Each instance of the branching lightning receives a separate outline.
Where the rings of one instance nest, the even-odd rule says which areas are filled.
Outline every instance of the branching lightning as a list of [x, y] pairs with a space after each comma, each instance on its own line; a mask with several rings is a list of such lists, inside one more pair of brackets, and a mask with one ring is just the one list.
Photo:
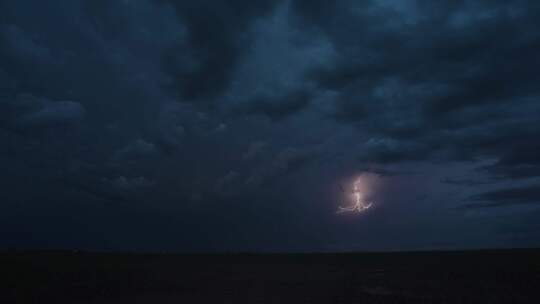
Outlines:
[[356, 212], [360, 213], [372, 207], [372, 202], [367, 202], [367, 203], [363, 200], [363, 196], [359, 188], [359, 181], [354, 182], [354, 187], [352, 192], [353, 198], [353, 205], [346, 207], [338, 206], [337, 214], [338, 213], [352, 212]]

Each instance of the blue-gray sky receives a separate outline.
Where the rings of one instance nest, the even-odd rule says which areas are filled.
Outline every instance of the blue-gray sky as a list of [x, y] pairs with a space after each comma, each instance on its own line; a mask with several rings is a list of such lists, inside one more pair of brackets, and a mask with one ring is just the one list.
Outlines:
[[[540, 3], [536, 1], [444, 1], [410, 0], [334, 1], [304, 0], [275, 1], [71, 0], [5, 0], [0, 3], [0, 248], [167, 251], [301, 251], [393, 250], [540, 246], [540, 72]], [[353, 180], [362, 175], [366, 194], [375, 206], [363, 214], [336, 214], [337, 207], [345, 203]]]

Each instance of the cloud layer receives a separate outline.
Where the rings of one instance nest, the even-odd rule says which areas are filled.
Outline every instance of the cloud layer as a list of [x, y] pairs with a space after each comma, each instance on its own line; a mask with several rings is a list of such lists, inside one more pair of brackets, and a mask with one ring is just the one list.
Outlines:
[[[441, 240], [427, 234], [406, 236], [400, 248], [441, 247], [507, 246], [515, 245], [496, 232], [500, 217], [513, 224], [540, 200], [535, 190], [540, 177], [540, 160], [537, 140], [540, 136], [539, 68], [540, 60], [540, 5], [535, 1], [395, 1], [391, 0], [351, 1], [218, 1], [146, 0], [114, 1], [11, 0], [0, 2], [0, 163], [4, 169], [0, 181], [9, 186], [2, 196], [2, 214], [17, 214], [21, 221], [9, 221], [3, 230], [22, 230], [21, 223], [46, 209], [44, 204], [64, 215], [58, 225], [68, 230], [71, 216], [91, 230], [101, 222], [111, 230], [128, 220], [104, 215], [128, 212], [135, 218], [166, 226], [170, 231], [148, 230], [144, 242], [147, 248], [159, 248], [181, 233], [174, 250], [273, 249], [383, 249], [392, 247], [396, 231], [435, 225]], [[338, 185], [367, 170], [384, 178], [379, 195], [380, 208], [370, 220], [346, 224], [335, 219], [333, 211], [341, 197]], [[88, 233], [86, 246], [45, 233], [43, 238], [53, 238], [59, 246], [101, 247], [104, 241]], [[282, 241], [277, 230], [289, 232], [296, 245]], [[32, 245], [22, 234], [13, 245]], [[379, 239], [368, 236], [366, 227], [378, 232]], [[153, 234], [161, 234], [162, 243], [153, 241]], [[539, 245], [527, 238], [523, 245]], [[359, 244], [356, 239], [365, 237], [367, 242]], [[526, 227], [518, 230], [538, 234]], [[31, 180], [32, 191], [24, 191]], [[195, 231], [193, 237], [182, 231]], [[396, 223], [385, 225], [391, 217]]]

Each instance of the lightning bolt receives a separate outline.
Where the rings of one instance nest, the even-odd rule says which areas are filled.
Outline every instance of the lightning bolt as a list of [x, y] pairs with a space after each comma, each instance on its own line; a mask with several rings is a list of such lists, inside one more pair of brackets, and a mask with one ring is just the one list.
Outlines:
[[347, 207], [339, 206], [338, 207], [337, 213], [354, 212], [356, 212], [355, 211], [359, 213], [364, 211], [372, 207], [372, 202], [365, 203], [362, 199], [362, 193], [360, 192], [359, 185], [358, 187], [359, 182], [358, 181], [354, 183], [354, 185], [353, 192], [352, 192], [354, 200], [353, 201], [353, 205]]

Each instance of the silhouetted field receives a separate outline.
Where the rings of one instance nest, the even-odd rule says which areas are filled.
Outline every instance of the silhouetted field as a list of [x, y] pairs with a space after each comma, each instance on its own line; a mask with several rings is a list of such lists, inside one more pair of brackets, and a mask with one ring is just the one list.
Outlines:
[[440, 252], [329, 254], [275, 254], [261, 255], [239, 254], [207, 255], [141, 254], [110, 254], [63, 252], [12, 252], [0, 254], [0, 272], [3, 282], [0, 288], [0, 303], [100, 303], [157, 303], [346, 303], [540, 303], [540, 250], [501, 250], [496, 251]]

